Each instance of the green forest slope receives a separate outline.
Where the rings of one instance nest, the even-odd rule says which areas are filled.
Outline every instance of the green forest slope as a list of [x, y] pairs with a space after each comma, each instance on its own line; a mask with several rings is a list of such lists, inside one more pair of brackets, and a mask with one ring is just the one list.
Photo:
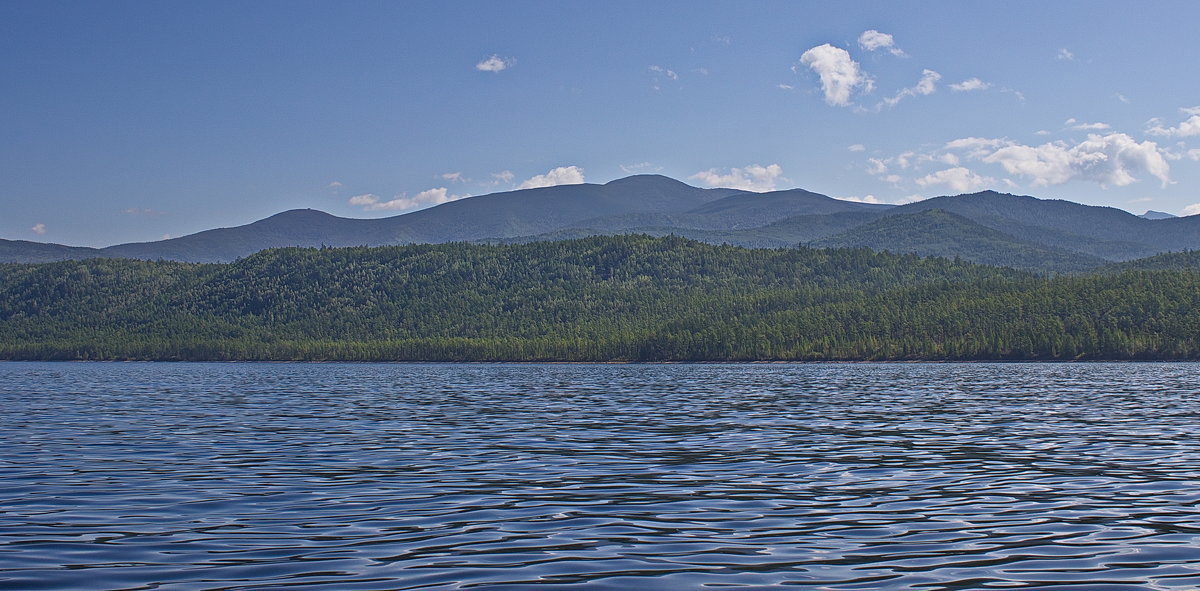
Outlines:
[[371, 360], [512, 360], [613, 361], [654, 360], [1200, 359], [1200, 273], [1190, 270], [1128, 270], [1082, 276], [1043, 277], [1009, 269], [861, 249], [748, 249], [667, 237], [622, 236], [510, 245], [449, 244], [370, 248], [267, 250], [226, 265], [103, 259], [40, 264], [0, 264], [0, 359]]

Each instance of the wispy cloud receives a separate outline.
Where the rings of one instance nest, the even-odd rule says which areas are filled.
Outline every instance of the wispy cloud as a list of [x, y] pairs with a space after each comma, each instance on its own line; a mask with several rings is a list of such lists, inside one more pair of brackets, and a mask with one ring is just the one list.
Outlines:
[[344, 186], [341, 182], [335, 180], [326, 185], [325, 189], [335, 190], [340, 188]]
[[477, 70], [497, 73], [507, 69], [515, 65], [515, 60], [507, 57], [502, 57], [496, 54], [494, 54], [477, 63], [475, 67]]
[[46, 225], [43, 223], [38, 223], [29, 228], [32, 232], [38, 235], [44, 235], [47, 231]]
[[698, 181], [708, 187], [717, 187], [730, 188], [758, 192], [771, 191], [776, 190], [776, 185], [779, 180], [787, 180], [782, 178], [782, 169], [777, 163], [766, 166], [754, 164], [741, 168], [731, 168], [728, 173], [723, 174], [714, 168], [696, 173], [688, 178]]
[[862, 152], [866, 150], [866, 147], [862, 144], [853, 144], [849, 146], [848, 145], [847, 149], [852, 152]]
[[624, 165], [626, 164], [619, 165], [622, 171], [628, 174], [642, 174], [652, 172], [658, 172], [662, 170], [663, 167], [650, 162], [642, 162], [640, 163]]
[[678, 80], [679, 78], [678, 74], [674, 71], [657, 65], [651, 65], [648, 69], [653, 73], [663, 76], [672, 80]]
[[138, 208], [134, 207], [122, 210], [122, 213], [127, 215], [142, 216], [158, 216], [163, 215], [164, 212], [147, 208]]
[[536, 175], [522, 182], [517, 188], [520, 189], [526, 189], [547, 187], [563, 185], [581, 184], [585, 182], [583, 169], [577, 166], [568, 166], [555, 168], [542, 175]]
[[985, 90], [990, 88], [991, 84], [987, 83], [976, 77], [973, 77], [958, 83], [948, 85], [954, 92], [964, 92]]
[[839, 197], [840, 200], [853, 202], [873, 204], [882, 204], [884, 202], [873, 195], [869, 194], [861, 197], [855, 196], [849, 196]]
[[893, 55], [899, 57], [907, 57], [906, 53], [896, 46], [892, 35], [880, 32], [876, 30], [867, 30], [861, 34], [858, 40], [860, 47], [868, 51], [874, 51], [884, 49], [888, 51]]
[[[827, 43], [810, 49], [801, 55], [800, 64], [815, 72], [820, 80], [826, 103], [836, 106], [846, 106], [850, 104], [851, 93], [856, 89], [861, 89], [867, 93], [874, 88], [873, 80], [861, 70], [859, 64], [852, 59], [847, 51]], [[793, 67], [793, 71], [798, 71], [798, 67]]]
[[469, 182], [471, 179], [466, 178], [460, 170], [456, 172], [450, 172], [439, 175], [441, 179], [448, 181], [452, 183], [459, 182]]
[[1074, 53], [1069, 50], [1065, 48], [1060, 48], [1055, 58], [1062, 61], [1074, 61], [1075, 57]]
[[889, 98], [885, 98], [875, 109], [881, 109], [885, 106], [891, 108], [907, 97], [923, 96], [931, 94], [936, 91], [936, 84], [941, 78], [941, 74], [928, 69], [924, 69], [921, 78], [915, 86], [902, 89], [895, 95]]
[[1069, 118], [1064, 124], [1074, 130], [1102, 131], [1112, 129], [1110, 124], [1099, 122], [1088, 123], [1080, 122], [1073, 118]]
[[655, 90], [661, 90], [662, 86], [666, 81], [676, 82], [680, 79], [678, 73], [670, 69], [656, 65], [652, 65], [647, 68], [652, 77], [652, 88]]

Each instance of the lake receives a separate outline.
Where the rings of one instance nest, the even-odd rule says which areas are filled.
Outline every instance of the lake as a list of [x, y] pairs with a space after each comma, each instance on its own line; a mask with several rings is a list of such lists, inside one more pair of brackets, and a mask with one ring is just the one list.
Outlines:
[[0, 363], [0, 589], [523, 589], [678, 589], [788, 585], [814, 589], [1200, 589], [1200, 364], [727, 364], [711, 365]]

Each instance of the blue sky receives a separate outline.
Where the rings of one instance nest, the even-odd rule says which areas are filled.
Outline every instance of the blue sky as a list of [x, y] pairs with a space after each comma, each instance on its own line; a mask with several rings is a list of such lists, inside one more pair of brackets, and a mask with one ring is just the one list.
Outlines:
[[13, 2], [0, 3], [0, 237], [95, 246], [156, 239], [253, 221], [287, 209], [310, 207], [349, 217], [384, 217], [466, 196], [555, 183], [607, 181], [636, 173], [661, 173], [698, 186], [737, 186], [755, 190], [800, 187], [837, 197], [895, 203], [986, 188], [1141, 211], [1200, 213], [1200, 85], [1193, 46], [1200, 8], [1195, 2], [921, 2], [272, 2]]

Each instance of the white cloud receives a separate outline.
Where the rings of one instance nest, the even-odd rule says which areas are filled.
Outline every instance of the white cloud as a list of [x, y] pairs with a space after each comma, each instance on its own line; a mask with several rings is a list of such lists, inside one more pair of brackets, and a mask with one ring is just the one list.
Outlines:
[[673, 70], [656, 65], [652, 65], [647, 67], [653, 78], [652, 88], [655, 90], [661, 90], [662, 83], [667, 80], [674, 82], [679, 81], [679, 75]]
[[163, 215], [164, 212], [148, 208], [127, 208], [121, 212], [128, 215], [156, 216]]
[[873, 30], [867, 30], [861, 34], [858, 40], [859, 46], [868, 51], [874, 51], [880, 49], [886, 49], [893, 55], [900, 57], [906, 57], [906, 53], [895, 46], [894, 39], [892, 35]]
[[1035, 135], [1042, 136], [1046, 136], [1051, 134], [1051, 132], [1043, 129], [1044, 130], [1039, 130], [1034, 133]]
[[511, 183], [515, 177], [514, 173], [508, 170], [505, 170], [498, 173], [492, 173], [491, 176], [495, 179], [495, 183]]
[[791, 85], [782, 83], [776, 85], [777, 88], [783, 90], [793, 90], [795, 87]]
[[1123, 186], [1136, 182], [1134, 172], [1145, 172], [1159, 179], [1164, 187], [1170, 182], [1168, 162], [1154, 141], [1146, 141], [1139, 143], [1125, 133], [1114, 133], [1107, 135], [1089, 134], [1088, 139], [1072, 146], [1060, 141], [1034, 146], [1011, 143], [985, 156], [975, 156], [984, 162], [999, 164], [1009, 173], [1031, 178], [1034, 187], [1060, 184], [1077, 179], [1087, 180], [1106, 185]]
[[451, 182], [466, 182], [470, 179], [465, 178], [460, 170], [459, 172], [450, 172], [441, 174], [440, 177], [442, 179]]
[[860, 87], [867, 93], [873, 88], [873, 83], [869, 76], [862, 72], [858, 63], [851, 59], [849, 53], [843, 49], [826, 44], [811, 48], [803, 53], [800, 59], [800, 63], [815, 72], [820, 78], [826, 101], [829, 105], [844, 106], [849, 104], [851, 92]]
[[1069, 118], [1064, 124], [1075, 130], [1099, 130], [1099, 131], [1111, 129], [1110, 125], [1106, 123], [1102, 123], [1098, 122], [1094, 123], [1087, 123], [1079, 122], [1073, 118]]
[[1183, 216], [1188, 216], [1200, 214], [1200, 203], [1196, 203], [1187, 206], [1183, 208], [1182, 213]]
[[906, 97], [929, 95], [936, 91], [936, 82], [941, 79], [941, 75], [933, 70], [924, 69], [921, 78], [915, 86], [902, 89], [894, 96], [890, 98], [885, 98], [883, 102], [877, 105], [877, 109], [881, 108], [885, 105], [890, 108], [893, 107]]
[[1018, 101], [1023, 103], [1026, 102], [1026, 98], [1024, 94], [1020, 91], [1009, 88], [1000, 88], [1000, 92], [1005, 93], [1012, 94]]
[[348, 201], [349, 204], [355, 206], [369, 206], [378, 203], [380, 199], [377, 195], [371, 194], [363, 194], [350, 197]]
[[407, 210], [436, 205], [468, 197], [470, 195], [450, 195], [447, 188], [441, 187], [423, 191], [412, 197], [404, 195], [398, 195], [388, 201], [382, 201], [377, 195], [367, 194], [354, 196], [349, 199], [348, 204], [361, 207], [367, 211], [394, 210]]
[[754, 164], [741, 168], [731, 168], [728, 174], [719, 174], [715, 168], [695, 174], [687, 178], [697, 180], [709, 187], [720, 187], [759, 192], [775, 190], [777, 181], [782, 180], [782, 169], [777, 163], [766, 166]]
[[678, 74], [672, 70], [655, 65], [651, 65], [648, 69], [652, 72], [659, 75], [663, 76], [672, 80], [678, 80], [679, 78]]
[[866, 150], [866, 147], [862, 144], [855, 144], [848, 146], [848, 150], [852, 152], [862, 152]]
[[1194, 160], [1200, 161], [1200, 149], [1190, 149], [1187, 153], [1187, 157]]
[[943, 149], [948, 150], [961, 150], [966, 152], [969, 158], [979, 159], [990, 154], [994, 149], [1012, 143], [1005, 140], [974, 137], [969, 137], [953, 140], [944, 145]]
[[868, 194], [868, 195], [861, 197], [853, 196], [839, 197], [840, 200], [860, 203], [877, 204], [881, 204], [884, 202], [873, 195]]
[[1066, 61], [1075, 61], [1075, 55], [1069, 50], [1065, 48], [1060, 48], [1056, 56], [1056, 59]]
[[878, 176], [886, 174], [888, 171], [888, 162], [877, 158], [868, 158], [867, 173], [873, 176]]
[[915, 180], [920, 187], [927, 187], [937, 185], [943, 185], [954, 191], [962, 193], [980, 190], [995, 183], [995, 179], [979, 175], [964, 167], [956, 167], [935, 172]]
[[43, 223], [38, 223], [33, 226], [30, 229], [32, 232], [38, 235], [44, 235], [47, 231], [46, 225]]
[[1120, 93], [1115, 93], [1115, 98], [1121, 102], [1125, 104], [1130, 104], [1131, 100], [1127, 97], [1124, 95]]
[[952, 166], [957, 166], [961, 163], [959, 157], [955, 154], [947, 152], [948, 153], [944, 153], [937, 157], [937, 160], [945, 164]]
[[662, 170], [662, 167], [650, 162], [642, 162], [640, 163], [625, 165], [619, 165], [623, 172], [630, 174], [642, 174], [650, 172], [658, 172]]
[[340, 182], [335, 180], [331, 182], [324, 188], [329, 189], [337, 189], [342, 187], [344, 185]]
[[1188, 137], [1200, 135], [1200, 107], [1181, 108], [1181, 111], [1191, 116], [1182, 122], [1178, 126], [1170, 127], [1164, 127], [1159, 119], [1151, 119], [1150, 126], [1146, 132], [1151, 135], [1170, 137]]
[[976, 77], [974, 77], [955, 84], [951, 84], [949, 85], [952, 90], [958, 92], [964, 92], [982, 90], [988, 89], [991, 85]]
[[562, 185], [581, 184], [585, 182], [584, 177], [583, 170], [577, 166], [556, 167], [543, 175], [536, 175], [518, 185], [517, 189], [526, 189], [548, 187]]
[[475, 67], [478, 71], [500, 72], [513, 66], [516, 62], [511, 58], [507, 58], [495, 54], [477, 63]]

